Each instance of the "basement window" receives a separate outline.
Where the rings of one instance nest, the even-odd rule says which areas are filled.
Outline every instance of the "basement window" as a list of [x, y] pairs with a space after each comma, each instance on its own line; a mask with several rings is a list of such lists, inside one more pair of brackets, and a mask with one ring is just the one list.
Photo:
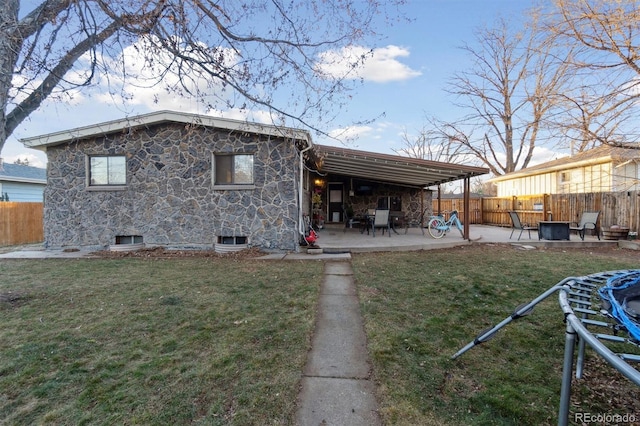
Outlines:
[[247, 244], [247, 237], [245, 236], [237, 236], [233, 237], [229, 236], [219, 236], [218, 239], [218, 244], [231, 245], [242, 245]]
[[115, 237], [115, 241], [116, 245], [137, 244], [142, 244], [143, 242], [143, 237], [138, 235], [121, 235]]

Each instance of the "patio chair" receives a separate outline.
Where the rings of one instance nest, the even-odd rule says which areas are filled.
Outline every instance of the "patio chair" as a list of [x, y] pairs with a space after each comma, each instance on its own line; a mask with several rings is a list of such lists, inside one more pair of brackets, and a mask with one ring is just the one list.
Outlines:
[[376, 228], [382, 228], [382, 232], [384, 236], [384, 230], [386, 227], [389, 237], [391, 236], [390, 232], [391, 230], [389, 220], [389, 216], [390, 210], [384, 210], [376, 209], [374, 219], [372, 225], [372, 229], [373, 237], [375, 237], [375, 232]]
[[532, 226], [526, 223], [521, 222], [517, 212], [513, 211], [510, 211], [509, 214], [511, 218], [512, 224], [512, 230], [509, 238], [511, 238], [516, 230], [520, 230], [520, 233], [518, 237], [519, 241], [523, 232], [523, 231], [527, 230], [529, 235], [529, 239], [531, 239], [531, 235], [530, 230], [538, 230], [538, 226]]
[[576, 231], [582, 240], [584, 240], [586, 229], [593, 230], [600, 241], [599, 230], [597, 226], [598, 219], [600, 211], [594, 212], [583, 212], [581, 217], [580, 222], [576, 223], [575, 222], [571, 223], [569, 227], [570, 231]]

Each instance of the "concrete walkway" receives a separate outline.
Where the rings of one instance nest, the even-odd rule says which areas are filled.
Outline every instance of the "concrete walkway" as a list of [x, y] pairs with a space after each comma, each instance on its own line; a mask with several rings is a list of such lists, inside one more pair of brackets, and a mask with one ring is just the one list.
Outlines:
[[324, 265], [324, 279], [321, 287], [315, 329], [312, 344], [303, 373], [301, 392], [299, 396], [296, 424], [303, 426], [312, 425], [321, 425], [368, 426], [381, 424], [375, 393], [375, 385], [371, 379], [366, 340], [351, 264], [343, 261], [326, 261]]

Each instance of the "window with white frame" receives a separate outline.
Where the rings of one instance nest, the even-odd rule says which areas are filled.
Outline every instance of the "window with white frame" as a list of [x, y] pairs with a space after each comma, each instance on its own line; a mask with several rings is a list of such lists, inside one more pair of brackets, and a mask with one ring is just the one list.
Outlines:
[[254, 154], [214, 154], [214, 185], [254, 185]]
[[115, 156], [93, 156], [89, 157], [89, 186], [122, 186], [126, 185], [126, 157], [123, 155], [119, 155]]

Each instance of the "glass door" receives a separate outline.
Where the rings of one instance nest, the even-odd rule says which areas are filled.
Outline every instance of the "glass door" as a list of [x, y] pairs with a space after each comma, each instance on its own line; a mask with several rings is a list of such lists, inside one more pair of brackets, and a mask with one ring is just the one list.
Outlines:
[[328, 220], [331, 222], [341, 222], [344, 220], [343, 215], [343, 200], [344, 184], [340, 182], [341, 183], [329, 183], [328, 186]]

